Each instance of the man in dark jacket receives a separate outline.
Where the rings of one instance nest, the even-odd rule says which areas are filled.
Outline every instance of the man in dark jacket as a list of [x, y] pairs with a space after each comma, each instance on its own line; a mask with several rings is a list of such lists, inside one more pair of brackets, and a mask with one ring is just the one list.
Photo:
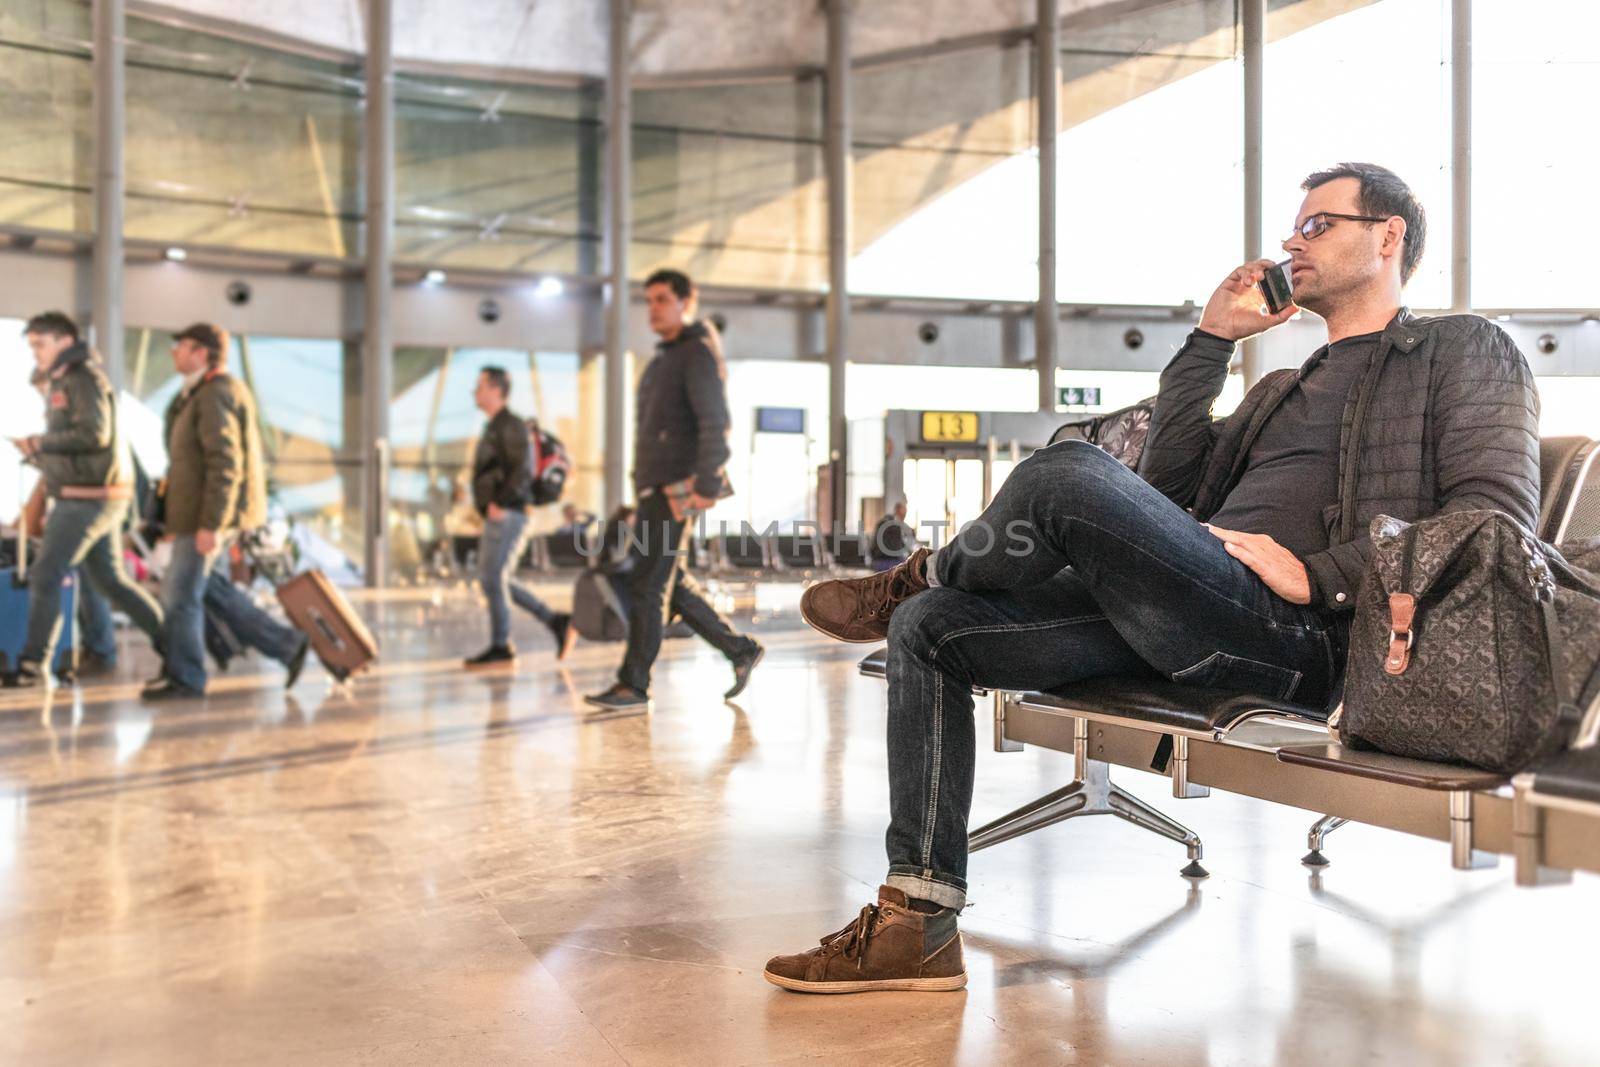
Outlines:
[[806, 591], [801, 612], [816, 629], [847, 640], [889, 640], [890, 875], [873, 910], [894, 920], [868, 942], [837, 943], [768, 962], [767, 977], [786, 988], [817, 989], [869, 975], [848, 988], [956, 989], [965, 977], [954, 918], [966, 899], [967, 826], [974, 762], [973, 688], [1046, 690], [1094, 676], [1141, 674], [1313, 704], [1328, 700], [1339, 681], [1355, 590], [1369, 552], [1367, 525], [1379, 513], [1410, 520], [1457, 509], [1499, 509], [1532, 528], [1539, 495], [1537, 398], [1528, 364], [1502, 330], [1475, 315], [1416, 320], [1401, 305], [1401, 291], [1424, 251], [1425, 214], [1406, 184], [1385, 168], [1357, 163], [1314, 174], [1285, 250], [1290, 254], [1296, 304], [1326, 320], [1329, 341], [1299, 368], [1267, 375], [1220, 425], [1209, 414], [1226, 380], [1234, 343], [1288, 320], [1297, 306], [1266, 316], [1257, 287], [1271, 261], [1243, 264], [1210, 297], [1197, 329], [1164, 371], [1139, 475], [1087, 442], [1065, 442], [1039, 451], [1017, 467], [975, 527], [934, 554], [921, 549], [895, 571], [851, 582], [824, 583]]
[[670, 611], [730, 659], [735, 681], [724, 697], [731, 700], [742, 692], [764, 651], [759, 643], [739, 633], [707, 602], [683, 566], [684, 550], [695, 516], [732, 492], [726, 477], [729, 419], [720, 342], [711, 327], [693, 320], [698, 296], [689, 278], [676, 270], [659, 270], [647, 278], [645, 289], [651, 329], [662, 339], [640, 382], [637, 402], [633, 480], [638, 498], [636, 533], [640, 546], [629, 581], [632, 592], [627, 649], [615, 685], [586, 699], [590, 704], [615, 713], [648, 710], [650, 677]]
[[164, 415], [169, 465], [162, 493], [164, 530], [173, 537], [171, 561], [161, 583], [166, 613], [165, 661], [162, 674], [143, 689], [144, 700], [159, 700], [203, 696], [207, 682], [204, 648], [205, 604], [219, 602], [228, 625], [240, 641], [282, 662], [288, 669], [288, 686], [296, 682], [308, 653], [309, 639], [268, 616], [229, 581], [209, 582], [210, 573], [227, 565], [228, 548], [235, 535], [260, 528], [266, 520], [266, 492], [262, 448], [253, 397], [244, 382], [227, 374], [228, 332], [212, 323], [196, 323], [175, 335], [171, 355], [183, 383]]
[[38, 466], [54, 503], [44, 527], [41, 551], [30, 572], [28, 629], [11, 684], [26, 687], [48, 684], [44, 664], [51, 663], [59, 633], [61, 584], [74, 567], [81, 567], [89, 582], [123, 611], [160, 647], [163, 614], [151, 596], [127, 577], [122, 560], [121, 531], [131, 502], [133, 469], [129, 447], [119, 428], [116, 393], [71, 319], [57, 311], [30, 318], [24, 331], [38, 368], [48, 377], [46, 429], [42, 434], [13, 441], [25, 457]]
[[558, 660], [567, 654], [576, 635], [568, 614], [555, 612], [523, 585], [510, 579], [528, 542], [530, 513], [533, 505], [532, 450], [529, 425], [507, 407], [511, 379], [503, 368], [489, 365], [480, 371], [474, 396], [478, 408], [489, 417], [475, 449], [472, 470], [472, 490], [475, 507], [485, 520], [479, 551], [479, 582], [489, 607], [491, 630], [490, 647], [465, 661], [469, 669], [516, 661], [516, 652], [511, 640], [508, 598], [537, 618], [553, 633]]

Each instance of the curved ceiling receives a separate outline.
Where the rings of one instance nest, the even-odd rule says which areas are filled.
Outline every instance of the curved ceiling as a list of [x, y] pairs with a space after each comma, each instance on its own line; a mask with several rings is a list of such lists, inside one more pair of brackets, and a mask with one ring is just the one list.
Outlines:
[[[603, 76], [606, 68], [607, 0], [478, 0], [444, 3], [433, 0], [394, 0], [394, 46], [397, 62], [587, 78]], [[631, 67], [641, 79], [817, 67], [825, 62], [825, 10], [820, 0], [634, 0]], [[134, 13], [300, 44], [348, 55], [363, 51], [366, 3], [359, 0], [157, 0], [129, 0]], [[1034, 0], [856, 0], [852, 24], [853, 54], [859, 58], [926, 47], [1026, 28], [1037, 9]], [[1064, 19], [1098, 8], [1130, 9], [1166, 6], [1172, 0], [1060, 0]]]

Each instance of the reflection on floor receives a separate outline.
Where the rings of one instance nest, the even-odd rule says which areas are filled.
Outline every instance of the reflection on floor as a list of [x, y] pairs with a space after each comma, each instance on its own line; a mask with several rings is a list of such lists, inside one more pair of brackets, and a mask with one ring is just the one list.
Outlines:
[[[971, 982], [965, 993], [815, 998], [781, 992], [759, 977], [769, 954], [797, 950], [852, 918], [882, 878], [884, 690], [852, 669], [863, 648], [826, 643], [797, 625], [792, 584], [739, 598], [772, 652], [737, 706], [720, 702], [727, 667], [699, 642], [670, 641], [657, 674], [654, 716], [587, 724], [577, 696], [608, 684], [620, 647], [583, 645], [559, 667], [531, 619], [518, 618], [525, 655], [517, 671], [465, 676], [453, 664], [484, 641], [482, 612], [466, 592], [416, 592], [362, 604], [385, 648], [381, 670], [339, 693], [314, 671], [287, 695], [277, 669], [241, 663], [203, 706], [143, 708], [133, 681], [64, 694], [46, 711], [19, 692], [0, 693], [0, 1062], [21, 1064], [422, 1063], [678, 1064], [837, 1063], [1352, 1064], [1594, 1063], [1592, 1002], [1600, 881], [1535, 891], [1512, 889], [1511, 871], [1451, 872], [1445, 847], [1353, 825], [1330, 840], [1331, 869], [1312, 879], [1298, 863], [1311, 814], [1222, 796], [1175, 803], [1156, 777], [1122, 774], [1126, 784], [1202, 833], [1213, 878], [1195, 887], [1177, 877], [1182, 850], [1104, 819], [1066, 824], [979, 854], [965, 926]], [[1065, 756], [981, 752], [974, 816], [983, 820], [1065, 781]]]

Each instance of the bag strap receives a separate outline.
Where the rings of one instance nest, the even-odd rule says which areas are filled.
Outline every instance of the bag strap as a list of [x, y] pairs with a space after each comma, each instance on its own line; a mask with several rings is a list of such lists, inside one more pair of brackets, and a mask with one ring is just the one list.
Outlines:
[[1401, 539], [1401, 572], [1398, 590], [1389, 595], [1388, 602], [1390, 617], [1390, 646], [1384, 662], [1384, 671], [1393, 676], [1400, 676], [1408, 668], [1415, 637], [1413, 629], [1416, 612], [1416, 597], [1411, 592], [1412, 565], [1419, 533], [1419, 525], [1414, 523], [1403, 531]]

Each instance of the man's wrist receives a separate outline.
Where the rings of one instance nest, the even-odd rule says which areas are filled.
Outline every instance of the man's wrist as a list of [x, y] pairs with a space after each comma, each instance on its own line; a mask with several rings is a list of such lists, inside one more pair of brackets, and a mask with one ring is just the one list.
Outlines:
[[1231, 355], [1233, 347], [1237, 344], [1236, 340], [1208, 328], [1202, 323], [1192, 331], [1190, 339], [1192, 343], [1197, 343], [1203, 347], [1214, 348], [1226, 348]]

